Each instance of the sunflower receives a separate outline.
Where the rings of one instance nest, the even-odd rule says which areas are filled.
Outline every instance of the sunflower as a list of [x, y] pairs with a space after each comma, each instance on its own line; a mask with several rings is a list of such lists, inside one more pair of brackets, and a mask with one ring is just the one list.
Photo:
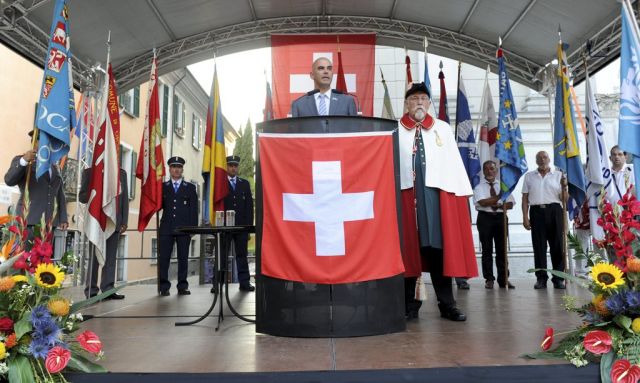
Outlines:
[[52, 264], [41, 263], [37, 267], [35, 273], [35, 277], [37, 285], [44, 288], [57, 288], [61, 287], [63, 281], [65, 276], [64, 272], [62, 272], [60, 268]]
[[16, 274], [11, 277], [14, 281], [14, 282], [18, 283], [23, 282], [28, 282], [28, 280], [26, 276], [20, 274]]
[[625, 282], [622, 272], [619, 268], [614, 265], [607, 263], [598, 263], [592, 267], [591, 274], [590, 272], [592, 278], [597, 285], [605, 290], [610, 289], [614, 289], [624, 284]]

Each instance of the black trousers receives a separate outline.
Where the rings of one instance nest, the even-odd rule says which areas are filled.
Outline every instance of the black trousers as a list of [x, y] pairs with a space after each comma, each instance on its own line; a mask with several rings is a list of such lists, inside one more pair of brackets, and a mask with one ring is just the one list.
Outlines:
[[[542, 206], [540, 205], [532, 205], [529, 210], [531, 229], [531, 234], [534, 253], [534, 264], [536, 269], [547, 269], [547, 242], [549, 246], [553, 269], [559, 271], [564, 271], [565, 267], [565, 261], [562, 253], [562, 235], [563, 229], [562, 222], [562, 209], [560, 204], [555, 203]], [[546, 281], [548, 277], [547, 271], [536, 271], [536, 276], [539, 281]], [[563, 278], [552, 276], [552, 281], [562, 281]]]
[[86, 297], [93, 295], [97, 295], [100, 291], [105, 292], [113, 288], [116, 275], [116, 262], [119, 240], [121, 235], [120, 232], [114, 232], [106, 241], [106, 247], [105, 262], [102, 268], [100, 279], [100, 288], [98, 288], [98, 273], [99, 265], [96, 257], [92, 254], [91, 267], [91, 272], [87, 274], [87, 277], [84, 292]]
[[177, 276], [178, 278], [177, 289], [180, 290], [188, 289], [188, 265], [189, 247], [191, 239], [190, 235], [161, 235], [159, 244], [160, 246], [160, 251], [158, 263], [160, 283], [160, 291], [168, 291], [172, 285], [169, 279], [169, 270], [172, 251], [175, 242], [177, 249], [178, 271]]
[[[428, 267], [431, 279], [439, 306], [441, 309], [447, 309], [455, 306], [456, 304], [453, 294], [452, 278], [443, 275], [443, 253], [442, 249], [438, 249], [427, 247], [421, 249], [422, 262], [426, 262]], [[405, 312], [414, 311], [418, 311], [422, 305], [421, 301], [415, 300], [415, 291], [417, 279], [416, 277], [405, 278]]]
[[248, 263], [248, 233], [242, 233], [238, 234], [234, 234], [233, 236], [235, 251], [237, 271], [239, 284], [244, 287], [249, 286], [250, 282], [250, 275]]
[[489, 212], [479, 211], [477, 218], [477, 227], [482, 250], [482, 268], [483, 278], [488, 281], [494, 281], [495, 279], [493, 272], [493, 249], [495, 244], [496, 255], [495, 260], [498, 275], [497, 277], [498, 283], [502, 286], [506, 284], [505, 278], [504, 239], [505, 236], [503, 222], [503, 213], [499, 212], [493, 213]]

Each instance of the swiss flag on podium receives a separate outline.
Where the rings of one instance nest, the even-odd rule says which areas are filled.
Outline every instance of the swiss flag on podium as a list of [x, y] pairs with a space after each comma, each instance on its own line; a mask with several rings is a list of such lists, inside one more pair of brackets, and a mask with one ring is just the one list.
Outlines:
[[259, 154], [263, 193], [263, 226], [261, 252], [263, 274], [275, 278], [302, 282], [330, 284], [359, 282], [391, 277], [404, 272], [400, 249], [395, 192], [392, 137], [390, 132], [330, 135], [278, 134], [259, 134]]

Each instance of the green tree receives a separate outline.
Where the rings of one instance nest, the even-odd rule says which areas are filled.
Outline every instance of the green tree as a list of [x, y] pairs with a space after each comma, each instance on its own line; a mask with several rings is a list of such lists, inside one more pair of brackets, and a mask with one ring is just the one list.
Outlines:
[[240, 130], [240, 136], [237, 142], [233, 153], [241, 158], [239, 166], [238, 173], [241, 177], [249, 180], [253, 190], [255, 169], [255, 161], [253, 155], [253, 128], [249, 119], [245, 128]]

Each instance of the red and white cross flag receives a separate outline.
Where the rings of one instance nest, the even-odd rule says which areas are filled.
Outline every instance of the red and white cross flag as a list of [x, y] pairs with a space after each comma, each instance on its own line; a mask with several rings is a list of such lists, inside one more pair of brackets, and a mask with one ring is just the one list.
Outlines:
[[400, 249], [396, 203], [392, 136], [390, 132], [319, 135], [305, 134], [259, 134], [259, 153], [263, 190], [262, 274], [276, 278], [301, 282], [331, 284], [360, 282], [391, 277], [404, 272]]
[[106, 249], [106, 241], [115, 231], [117, 197], [119, 190], [119, 167], [118, 163], [119, 143], [119, 111], [115, 83], [110, 65], [109, 64], [107, 75], [102, 107], [99, 119], [99, 129], [93, 151], [91, 179], [89, 185], [88, 217], [85, 228], [86, 235], [96, 248], [96, 257], [100, 265], [104, 264], [104, 260]]

